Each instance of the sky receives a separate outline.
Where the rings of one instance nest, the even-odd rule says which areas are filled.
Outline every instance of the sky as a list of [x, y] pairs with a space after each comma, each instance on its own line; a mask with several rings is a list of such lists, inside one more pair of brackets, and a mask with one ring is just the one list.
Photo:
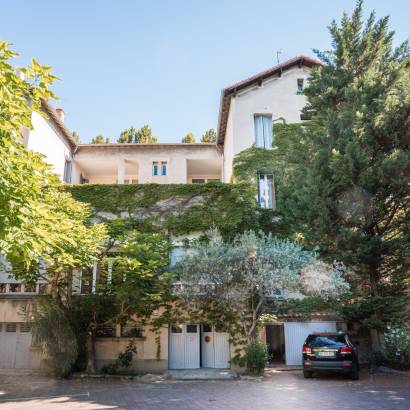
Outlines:
[[[189, 132], [193, 132], [198, 142], [205, 129], [217, 127], [221, 89], [276, 64], [278, 50], [282, 50], [280, 62], [297, 55], [313, 55], [312, 49], [330, 50], [330, 38], [327, 28], [332, 19], [339, 20], [343, 11], [352, 12], [355, 0], [147, 0], [0, 0], [0, 39], [13, 43], [13, 50], [21, 54], [14, 64], [26, 65], [34, 56], [40, 63], [53, 66], [53, 73], [61, 79], [52, 88], [60, 99], [52, 104], [65, 110], [67, 128], [80, 134], [81, 142], [86, 143], [99, 132], [115, 141], [122, 130], [131, 126], [139, 127], [149, 123], [160, 142], [178, 142]], [[410, 0], [366, 0], [365, 14], [375, 8], [378, 18], [390, 14], [390, 28], [396, 31], [395, 44], [410, 38]]]

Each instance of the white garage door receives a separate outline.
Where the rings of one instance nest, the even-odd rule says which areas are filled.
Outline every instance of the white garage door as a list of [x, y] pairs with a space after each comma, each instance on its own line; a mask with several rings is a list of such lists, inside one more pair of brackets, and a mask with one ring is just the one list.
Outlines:
[[314, 332], [336, 332], [336, 324], [333, 320], [328, 322], [285, 322], [284, 326], [285, 336], [285, 349], [286, 365], [302, 365], [302, 347], [308, 335]]
[[171, 325], [169, 332], [169, 369], [195, 369], [200, 367], [200, 348], [199, 325], [193, 324], [189, 324], [185, 325]]
[[224, 369], [229, 367], [230, 354], [229, 349], [229, 334], [225, 332], [217, 332], [213, 326], [207, 325], [202, 325], [201, 340], [202, 367], [211, 368], [219, 368]]
[[30, 332], [30, 328], [24, 323], [0, 323], [0, 368], [30, 368], [29, 357], [30, 347], [32, 339], [32, 336]]

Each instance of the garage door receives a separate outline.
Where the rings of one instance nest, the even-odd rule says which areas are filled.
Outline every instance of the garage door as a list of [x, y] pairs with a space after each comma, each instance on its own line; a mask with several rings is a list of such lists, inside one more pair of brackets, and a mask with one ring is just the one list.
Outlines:
[[230, 354], [229, 349], [229, 334], [225, 332], [217, 332], [214, 326], [206, 325], [202, 325], [201, 338], [201, 345], [202, 367], [211, 368], [219, 368], [224, 369], [229, 367]]
[[336, 332], [336, 322], [332, 321], [327, 322], [285, 322], [284, 326], [285, 334], [285, 349], [286, 365], [302, 365], [302, 346], [309, 334], [315, 332]]
[[29, 368], [30, 366], [29, 356], [32, 337], [29, 326], [24, 323], [0, 323], [0, 368]]
[[186, 324], [182, 325], [171, 325], [169, 332], [169, 369], [195, 369], [200, 367], [200, 348], [199, 325], [195, 324]]

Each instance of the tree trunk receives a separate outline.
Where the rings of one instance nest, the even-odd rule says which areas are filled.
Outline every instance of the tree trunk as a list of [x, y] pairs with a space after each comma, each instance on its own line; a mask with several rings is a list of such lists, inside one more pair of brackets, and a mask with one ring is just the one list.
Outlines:
[[95, 328], [94, 326], [90, 326], [87, 333], [86, 342], [86, 355], [87, 359], [86, 372], [89, 373], [94, 373], [96, 372], [95, 361]]

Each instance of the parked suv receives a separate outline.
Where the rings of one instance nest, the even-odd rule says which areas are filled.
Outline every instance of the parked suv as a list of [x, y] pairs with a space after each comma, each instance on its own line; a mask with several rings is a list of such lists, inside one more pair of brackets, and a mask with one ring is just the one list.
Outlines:
[[309, 335], [304, 343], [302, 352], [303, 356], [303, 374], [305, 378], [311, 378], [314, 372], [329, 371], [336, 371], [346, 373], [354, 380], [359, 380], [359, 364], [357, 351], [355, 347], [349, 340], [348, 336], [344, 333], [315, 333]]

